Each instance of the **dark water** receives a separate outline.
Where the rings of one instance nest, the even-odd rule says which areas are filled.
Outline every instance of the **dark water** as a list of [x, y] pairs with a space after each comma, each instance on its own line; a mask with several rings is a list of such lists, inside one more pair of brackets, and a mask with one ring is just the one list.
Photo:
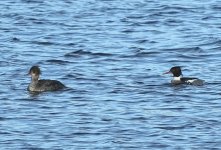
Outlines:
[[[35, 150], [52, 149], [60, 150], [65, 149], [165, 149], [221, 149], [221, 90], [220, 86], [221, 82], [221, 9], [219, 0], [203, 1], [196, 0], [166, 1], [140, 0], [83, 0], [79, 1], [67, 0], [54, 1], [50, 0], [5, 0], [0, 2], [1, 16], [0, 25], [0, 44], [1, 48], [0, 63], [0, 149], [31, 149]], [[30, 67], [37, 64], [43, 71], [42, 78], [59, 80], [72, 89], [66, 91], [50, 92], [34, 95], [26, 91], [30, 78], [27, 74]], [[200, 87], [192, 86], [173, 86], [169, 84], [171, 76], [161, 75], [171, 67], [176, 65], [182, 66], [184, 75], [189, 76], [196, 76], [206, 81], [205, 85]]]

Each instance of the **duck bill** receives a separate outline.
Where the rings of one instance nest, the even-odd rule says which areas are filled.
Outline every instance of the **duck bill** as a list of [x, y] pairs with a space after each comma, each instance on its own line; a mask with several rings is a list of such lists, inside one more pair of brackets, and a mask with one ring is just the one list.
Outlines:
[[171, 72], [169, 71], [164, 73], [162, 74], [171, 74]]

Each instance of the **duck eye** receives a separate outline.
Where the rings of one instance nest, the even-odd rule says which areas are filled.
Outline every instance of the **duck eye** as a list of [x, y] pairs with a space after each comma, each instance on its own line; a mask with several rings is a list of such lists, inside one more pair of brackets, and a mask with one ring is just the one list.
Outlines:
[[37, 71], [35, 70], [32, 71], [33, 74], [37, 74]]

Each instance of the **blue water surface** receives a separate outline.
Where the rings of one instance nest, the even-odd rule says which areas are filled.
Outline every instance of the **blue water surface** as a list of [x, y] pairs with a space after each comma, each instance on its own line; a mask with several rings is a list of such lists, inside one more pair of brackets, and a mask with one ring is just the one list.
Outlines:
[[[221, 144], [221, 90], [220, 86], [221, 82], [221, 13], [220, 0], [203, 1], [195, 0], [166, 1], [144, 0], [83, 0], [79, 1], [67, 0], [2, 0], [0, 4], [0, 38], [0, 82], [0, 149], [6, 150], [17, 149], [39, 150], [98, 149], [110, 150], [131, 149], [221, 149]], [[38, 94], [28, 93], [27, 88], [31, 78], [27, 75], [29, 68], [33, 65], [39, 65], [42, 71], [41, 78], [59, 80], [70, 88], [64, 91], [48, 92]], [[184, 76], [198, 77], [206, 81], [205, 86], [194, 86], [184, 85], [174, 86], [170, 84], [171, 77], [162, 74], [173, 66], [182, 66]]]

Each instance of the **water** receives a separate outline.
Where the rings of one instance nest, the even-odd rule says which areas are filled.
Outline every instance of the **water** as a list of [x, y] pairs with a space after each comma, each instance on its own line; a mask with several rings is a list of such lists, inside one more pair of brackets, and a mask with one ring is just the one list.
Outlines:
[[[48, 149], [139, 149], [221, 149], [220, 105], [221, 57], [221, 47], [220, 0], [207, 1], [187, 0], [176, 1], [128, 0], [123, 1], [115, 0], [85, 0], [79, 1], [63, 0], [59, 1], [27, 0], [5, 0], [0, 2], [1, 16], [0, 26], [1, 32], [0, 81], [0, 145], [1, 149], [37, 149], [41, 150]], [[27, 74], [30, 67], [37, 64], [42, 68], [42, 78], [59, 80], [72, 89], [66, 91], [52, 92], [47, 92], [36, 95], [29, 93], [26, 89], [31, 79]], [[182, 66], [184, 76], [195, 76], [205, 80], [206, 84], [200, 87], [192, 86], [173, 86], [169, 84], [171, 77], [161, 74], [176, 65]]]

